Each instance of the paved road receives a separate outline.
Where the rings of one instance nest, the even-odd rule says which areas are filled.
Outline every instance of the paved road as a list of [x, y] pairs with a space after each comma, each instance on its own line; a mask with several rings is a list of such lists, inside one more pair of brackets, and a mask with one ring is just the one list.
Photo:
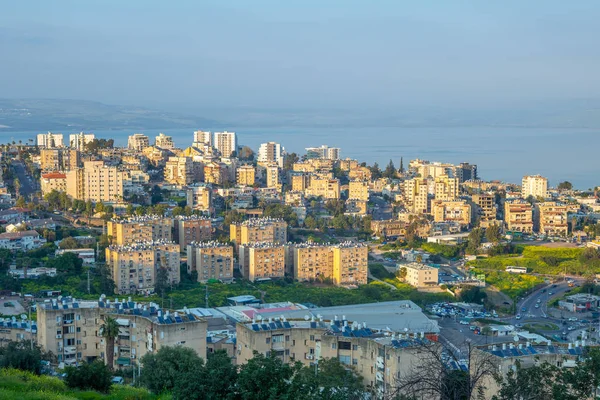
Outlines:
[[27, 196], [35, 192], [36, 192], [36, 185], [26, 171], [24, 164], [20, 161], [12, 160], [11, 164], [19, 181], [21, 185], [20, 191], [20, 195]]

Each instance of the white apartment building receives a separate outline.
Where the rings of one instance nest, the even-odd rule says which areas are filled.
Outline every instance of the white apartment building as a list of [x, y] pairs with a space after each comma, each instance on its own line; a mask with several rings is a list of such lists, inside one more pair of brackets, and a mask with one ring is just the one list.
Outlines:
[[237, 138], [235, 132], [229, 132], [226, 131], [222, 132], [215, 132], [214, 137], [214, 147], [220, 152], [223, 157], [230, 157], [232, 153], [237, 151]]
[[63, 139], [63, 134], [54, 134], [50, 132], [46, 134], [37, 134], [37, 147], [49, 148], [62, 147], [64, 146]]
[[318, 158], [321, 159], [337, 160], [340, 159], [340, 148], [331, 148], [326, 145], [323, 145], [319, 147], [312, 147], [306, 148], [306, 155], [308, 159]]
[[128, 149], [138, 151], [142, 151], [144, 148], [149, 147], [149, 137], [143, 134], [139, 133], [135, 133], [135, 134], [128, 137]]
[[418, 288], [418, 287], [437, 286], [438, 282], [438, 269], [423, 264], [417, 263], [409, 263], [411, 264], [401, 265], [399, 267], [401, 270], [402, 268], [406, 269], [406, 275], [404, 279], [406, 283]]
[[86, 134], [82, 132], [78, 134], [73, 134], [69, 135], [69, 147], [79, 150], [84, 150], [86, 145], [95, 139], [94, 133]]
[[172, 137], [168, 136], [163, 133], [159, 133], [159, 135], [155, 137], [155, 146], [164, 149], [170, 149], [174, 148], [174, 142]]
[[284, 150], [282, 146], [278, 143], [274, 142], [269, 142], [261, 144], [258, 152], [258, 156], [257, 161], [260, 163], [275, 163], [281, 168], [283, 168], [283, 154]]
[[195, 147], [199, 147], [201, 148], [206, 145], [211, 146], [213, 145], [212, 133], [208, 131], [203, 131], [199, 130], [194, 132], [193, 146]]
[[547, 197], [548, 185], [548, 179], [539, 175], [530, 175], [528, 176], [524, 176], [522, 180], [522, 188], [521, 193], [522, 197], [526, 199], [530, 195], [536, 198], [538, 197], [545, 198]]

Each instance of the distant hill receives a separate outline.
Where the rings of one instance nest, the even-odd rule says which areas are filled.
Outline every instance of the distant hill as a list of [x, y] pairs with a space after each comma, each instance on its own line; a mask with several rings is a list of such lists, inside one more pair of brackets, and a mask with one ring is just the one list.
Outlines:
[[216, 125], [215, 121], [187, 115], [182, 115], [172, 112], [164, 112], [138, 107], [111, 105], [91, 101], [75, 100], [41, 99], [0, 99], [0, 130], [21, 131], [46, 131], [50, 130], [59, 131], [81, 131], [122, 129], [132, 130], [174, 128], [186, 128]]

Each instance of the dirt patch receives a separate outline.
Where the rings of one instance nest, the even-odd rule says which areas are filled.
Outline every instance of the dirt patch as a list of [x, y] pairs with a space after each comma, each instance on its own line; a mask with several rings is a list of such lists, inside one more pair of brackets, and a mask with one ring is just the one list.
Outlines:
[[575, 243], [559, 242], [551, 242], [547, 243], [543, 243], [541, 246], [545, 247], [554, 248], [575, 248], [579, 247], [579, 245]]

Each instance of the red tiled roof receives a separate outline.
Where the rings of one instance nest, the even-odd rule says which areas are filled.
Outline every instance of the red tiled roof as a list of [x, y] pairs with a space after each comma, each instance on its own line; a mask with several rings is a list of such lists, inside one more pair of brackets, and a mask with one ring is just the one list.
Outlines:
[[47, 179], [64, 179], [66, 178], [66, 174], [58, 172], [49, 172], [51, 173], [41, 174], [42, 178]]

